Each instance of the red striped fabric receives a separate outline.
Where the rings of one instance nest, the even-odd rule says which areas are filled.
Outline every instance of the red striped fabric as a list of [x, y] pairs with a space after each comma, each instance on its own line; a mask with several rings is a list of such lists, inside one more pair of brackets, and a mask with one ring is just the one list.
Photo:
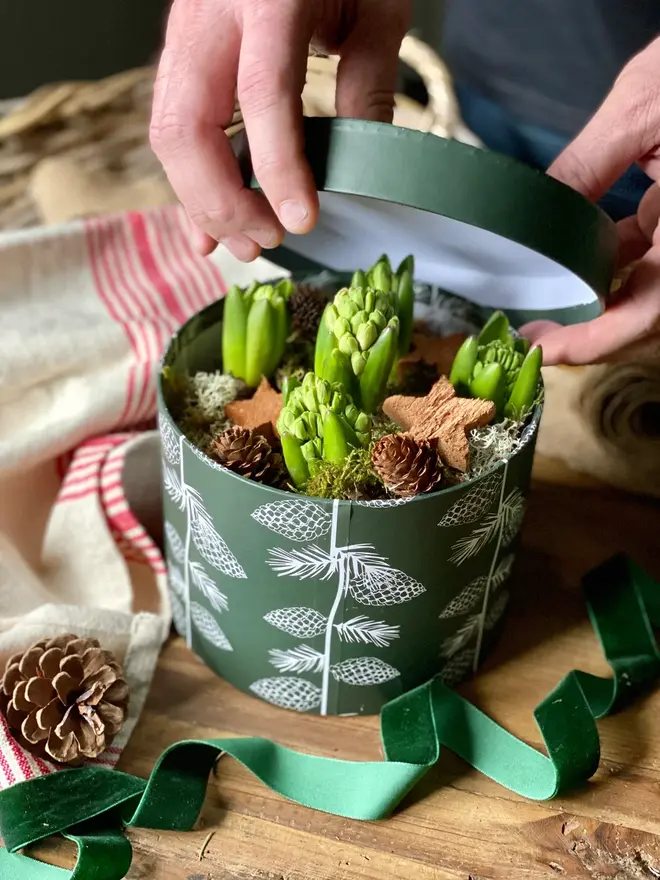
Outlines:
[[73, 458], [62, 482], [56, 503], [60, 504], [80, 500], [90, 495], [98, 496], [100, 487], [100, 477], [102, 466], [110, 451], [115, 447], [124, 443], [134, 435], [130, 433], [122, 433], [103, 438], [97, 438], [86, 442], [75, 451]]
[[128, 427], [154, 416], [156, 411], [155, 369], [172, 333], [194, 313], [223, 295], [226, 289], [221, 273], [213, 263], [195, 253], [190, 245], [183, 212], [178, 208], [167, 208], [143, 214], [135, 212], [115, 217], [89, 220], [86, 224], [87, 247], [94, 284], [99, 297], [111, 319], [123, 328], [133, 356], [126, 379], [125, 402], [117, 428]]
[[[124, 403], [115, 433], [88, 439], [76, 449], [61, 455], [55, 463], [61, 483], [56, 505], [88, 504], [93, 499], [99, 503], [118, 550], [128, 563], [148, 566], [155, 578], [166, 577], [166, 567], [160, 550], [130, 509], [123, 485], [122, 474], [128, 446], [142, 431], [155, 429], [157, 402], [155, 375], [163, 352], [172, 333], [193, 314], [219, 298], [227, 291], [218, 266], [192, 251], [185, 213], [177, 206], [145, 213], [134, 213], [85, 221], [85, 233], [88, 259], [96, 293], [109, 318], [121, 327], [132, 353], [124, 391]], [[12, 737], [4, 719], [0, 714], [0, 789], [59, 769], [55, 765], [27, 753]], [[113, 745], [93, 763], [114, 768], [121, 754], [121, 748]]]
[[[141, 432], [134, 431], [93, 438], [82, 445], [71, 455], [69, 466], [64, 476], [56, 505], [86, 503], [92, 500], [100, 502], [110, 533], [113, 537], [119, 551], [128, 562], [148, 566], [156, 578], [165, 578], [166, 567], [159, 549], [129, 507], [121, 478], [128, 446]], [[0, 789], [24, 781], [54, 772], [59, 768], [55, 765], [31, 755], [12, 737], [4, 719], [0, 714]], [[115, 767], [119, 759], [122, 749], [113, 746], [97, 759], [91, 762], [100, 766]]]
[[101, 501], [109, 527], [126, 561], [149, 566], [156, 576], [164, 576], [166, 572], [165, 562], [159, 549], [146, 530], [135, 516], [128, 503], [120, 475], [124, 465], [126, 454], [126, 444], [113, 449], [108, 455], [101, 471], [100, 486]]

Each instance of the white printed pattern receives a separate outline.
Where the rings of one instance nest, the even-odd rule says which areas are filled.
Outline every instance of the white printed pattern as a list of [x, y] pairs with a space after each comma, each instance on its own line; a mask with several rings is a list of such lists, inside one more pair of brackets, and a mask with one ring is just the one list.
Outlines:
[[499, 543], [505, 547], [509, 546], [517, 535], [522, 525], [526, 507], [525, 500], [520, 490], [516, 488], [500, 501], [497, 511], [486, 515], [479, 525], [474, 529], [468, 537], [460, 539], [453, 544], [450, 561], [459, 566], [479, 553], [491, 542], [497, 538]]
[[[488, 602], [508, 576], [513, 560], [511, 555], [499, 562], [501, 549], [510, 546], [522, 526], [525, 510], [525, 498], [516, 487], [506, 495], [509, 461], [504, 461], [499, 486], [499, 501], [495, 512], [486, 514], [480, 523], [467, 538], [460, 539], [453, 544], [450, 561], [459, 566], [479, 553], [495, 540], [495, 546], [487, 578], [474, 580], [463, 592], [443, 613], [443, 617], [454, 617], [464, 606], [470, 611], [474, 604], [482, 603], [481, 610], [467, 619], [454, 635], [442, 643], [441, 655], [448, 659], [454, 657], [476, 638], [473, 660], [473, 671], [478, 668], [485, 631], [493, 628], [504, 612], [508, 599], [508, 593], [501, 593], [490, 610]], [[481, 498], [490, 498], [495, 483], [492, 483], [484, 490], [483, 485], [495, 475], [483, 479], [473, 492], [481, 490]], [[467, 521], [466, 505], [460, 510], [454, 512], [455, 524], [462, 524]], [[471, 502], [471, 518], [477, 507], [478, 495]], [[485, 512], [493, 499], [487, 506], [483, 502], [480, 509]]]
[[270, 662], [279, 672], [296, 673], [314, 672], [318, 673], [322, 671], [324, 662], [324, 654], [305, 644], [303, 644], [296, 648], [288, 650], [273, 649], [269, 651], [270, 658]]
[[400, 675], [399, 671], [379, 658], [373, 657], [359, 657], [331, 665], [330, 671], [335, 681], [354, 686], [367, 686], [384, 683], [394, 679]]
[[273, 678], [266, 678], [253, 682], [250, 686], [250, 690], [258, 696], [274, 705], [283, 708], [300, 712], [308, 712], [319, 707], [321, 703], [321, 689], [317, 686], [306, 680], [293, 677], [277, 677]]
[[171, 558], [178, 564], [184, 564], [185, 560], [185, 549], [184, 544], [178, 533], [172, 524], [166, 521], [164, 526], [165, 532], [165, 536]]
[[[508, 591], [502, 591], [493, 603], [482, 622], [482, 614], [475, 614], [469, 617], [454, 635], [443, 642], [441, 648], [441, 656], [447, 659], [452, 659], [480, 634], [482, 629], [488, 632], [495, 628], [501, 619], [508, 604], [510, 597]], [[474, 667], [476, 652], [475, 648], [469, 648]]]
[[409, 601], [425, 591], [424, 586], [408, 575], [392, 567], [385, 558], [377, 554], [373, 544], [338, 546], [337, 537], [340, 502], [334, 501], [332, 516], [328, 516], [321, 506], [310, 502], [273, 502], [257, 509], [252, 516], [256, 521], [273, 531], [297, 542], [312, 541], [331, 531], [330, 546], [327, 551], [317, 544], [291, 549], [274, 548], [269, 551], [268, 565], [281, 577], [294, 577], [300, 580], [328, 581], [337, 576], [337, 588], [331, 610], [327, 617], [314, 609], [303, 606], [276, 609], [265, 615], [265, 620], [282, 631], [299, 638], [325, 637], [322, 651], [305, 644], [286, 650], [270, 650], [270, 663], [282, 673], [320, 674], [322, 678], [319, 703], [316, 698], [302, 699], [299, 694], [303, 683], [315, 688], [311, 683], [299, 678], [263, 679], [253, 685], [251, 690], [277, 705], [290, 707], [305, 705], [304, 711], [319, 708], [321, 714], [327, 714], [330, 680], [353, 686], [371, 686], [390, 681], [401, 673], [378, 657], [363, 657], [332, 663], [333, 635], [347, 643], [371, 644], [384, 649], [400, 635], [399, 628], [361, 615], [336, 624], [335, 619], [343, 599], [348, 595], [363, 605], [386, 606]]
[[[461, 616], [470, 612], [483, 600], [488, 584], [488, 576], [484, 575], [475, 579], [469, 584], [451, 601], [440, 615], [440, 619], [449, 619]], [[509, 577], [514, 563], [514, 556], [510, 554], [502, 559], [493, 575], [491, 587], [494, 591], [499, 589]]]
[[223, 651], [234, 651], [230, 643], [212, 615], [202, 606], [199, 603], [191, 602], [191, 617], [196, 629], [199, 634], [216, 648]]
[[296, 606], [288, 608], [277, 609], [266, 614], [264, 618], [271, 625], [292, 636], [299, 638], [310, 638], [321, 634], [326, 629], [327, 618], [315, 609], [302, 606]]
[[169, 463], [176, 466], [180, 463], [180, 447], [179, 442], [173, 429], [166, 417], [161, 414], [159, 417], [159, 427], [162, 447], [164, 456]]
[[410, 502], [414, 499], [406, 498], [392, 498], [390, 499], [380, 499], [365, 501], [356, 500], [353, 503], [359, 506], [381, 509], [387, 509], [402, 506]]
[[[188, 646], [192, 647], [193, 623], [201, 636], [221, 650], [233, 650], [211, 614], [191, 599], [191, 583], [202, 594], [217, 613], [228, 611], [228, 601], [202, 563], [190, 559], [192, 544], [206, 563], [227, 576], [238, 579], [246, 579], [246, 573], [223, 539], [216, 531], [211, 516], [205, 508], [201, 495], [185, 482], [183, 446], [185, 437], [181, 436], [176, 451], [171, 440], [175, 432], [163, 416], [159, 426], [163, 437], [162, 447], [165, 458], [163, 462], [164, 485], [169, 498], [186, 517], [186, 534], [184, 539], [170, 522], [165, 522], [165, 537], [169, 568], [169, 582], [174, 599], [173, 604], [173, 618], [178, 631], [185, 635]], [[185, 626], [181, 627], [183, 618]], [[180, 608], [183, 604], [183, 615]]]
[[328, 534], [332, 527], [333, 517], [319, 504], [298, 500], [275, 501], [264, 505], [253, 512], [252, 516], [259, 524], [288, 539], [298, 542], [306, 542], [313, 541]]
[[362, 614], [352, 619], [335, 625], [335, 629], [342, 640], [348, 643], [356, 643], [373, 644], [379, 647], [388, 647], [391, 641], [400, 637], [400, 627], [389, 625], [380, 621], [373, 621]]
[[503, 475], [502, 471], [498, 469], [478, 482], [476, 486], [463, 494], [460, 499], [453, 504], [439, 523], [440, 527], [448, 527], [469, 524], [477, 521], [486, 514], [501, 490]]

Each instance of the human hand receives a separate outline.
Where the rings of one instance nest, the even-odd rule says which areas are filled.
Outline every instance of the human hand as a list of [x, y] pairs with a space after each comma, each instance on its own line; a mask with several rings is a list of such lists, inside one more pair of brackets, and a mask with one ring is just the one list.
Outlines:
[[609, 95], [592, 119], [549, 169], [549, 174], [574, 188], [594, 202], [598, 201], [621, 175], [635, 162], [656, 182], [646, 193], [635, 216], [618, 223], [619, 243], [619, 270], [630, 266], [632, 271], [624, 286], [611, 300], [604, 314], [587, 323], [565, 327], [549, 322], [534, 322], [521, 329], [523, 333], [543, 346], [545, 364], [586, 364], [660, 351], [660, 39], [656, 39], [624, 68]]
[[[239, 260], [252, 261], [262, 249], [280, 245], [285, 231], [301, 234], [311, 231], [318, 217], [318, 198], [312, 175], [304, 156], [301, 94], [305, 83], [309, 43], [325, 52], [340, 55], [336, 95], [337, 115], [388, 122], [392, 119], [399, 49], [409, 23], [411, 0], [174, 0], [156, 83], [150, 142], [193, 225], [193, 239], [199, 252], [210, 254], [220, 240]], [[225, 130], [234, 114], [236, 90], [244, 118], [254, 171], [264, 194], [245, 188]]]

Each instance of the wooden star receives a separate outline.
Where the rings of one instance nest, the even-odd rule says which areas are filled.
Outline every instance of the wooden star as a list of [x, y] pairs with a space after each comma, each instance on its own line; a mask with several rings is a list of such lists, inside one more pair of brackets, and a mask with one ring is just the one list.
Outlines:
[[251, 429], [270, 440], [275, 440], [277, 436], [276, 424], [282, 409], [282, 395], [273, 388], [267, 379], [263, 378], [251, 399], [243, 400], [237, 400], [225, 405], [225, 414], [233, 423], [242, 427]]
[[413, 333], [411, 348], [408, 354], [399, 360], [399, 366], [404, 369], [409, 365], [423, 362], [436, 367], [440, 376], [449, 375], [455, 357], [460, 347], [467, 337], [463, 334], [455, 334], [444, 337], [433, 335], [421, 329]]
[[411, 397], [400, 395], [387, 398], [383, 406], [383, 412], [399, 425], [416, 440], [434, 441], [443, 460], [448, 466], [464, 472], [469, 469], [469, 452], [468, 431], [489, 424], [495, 416], [496, 408], [494, 403], [477, 399], [457, 398], [453, 385], [443, 376], [433, 387], [426, 397]]

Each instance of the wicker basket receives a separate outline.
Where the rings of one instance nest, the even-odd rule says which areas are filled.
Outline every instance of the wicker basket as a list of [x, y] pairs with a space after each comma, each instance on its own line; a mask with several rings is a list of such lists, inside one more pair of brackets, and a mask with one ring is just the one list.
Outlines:
[[[108, 211], [146, 209], [174, 198], [148, 145], [148, 127], [154, 71], [152, 67], [118, 74], [99, 82], [56, 84], [39, 89], [26, 99], [0, 105], [0, 228], [25, 227]], [[420, 76], [430, 97], [426, 107], [403, 95], [396, 95], [395, 124], [473, 143], [477, 141], [463, 126], [447, 68], [433, 50], [414, 36], [407, 36], [401, 47], [401, 60]], [[304, 112], [310, 116], [335, 116], [334, 96], [338, 58], [310, 55], [307, 81], [303, 95]], [[238, 105], [228, 133], [233, 134], [242, 128], [242, 117]]]
[[[400, 53], [401, 61], [417, 73], [425, 85], [429, 99], [426, 107], [402, 94], [396, 96], [394, 123], [399, 126], [418, 130], [474, 144], [479, 142], [466, 128], [461, 119], [451, 77], [447, 67], [432, 48], [414, 36], [410, 35], [403, 40]], [[307, 84], [303, 94], [304, 111], [307, 116], [335, 116], [334, 96], [338, 62], [338, 57], [315, 56], [309, 58]]]

